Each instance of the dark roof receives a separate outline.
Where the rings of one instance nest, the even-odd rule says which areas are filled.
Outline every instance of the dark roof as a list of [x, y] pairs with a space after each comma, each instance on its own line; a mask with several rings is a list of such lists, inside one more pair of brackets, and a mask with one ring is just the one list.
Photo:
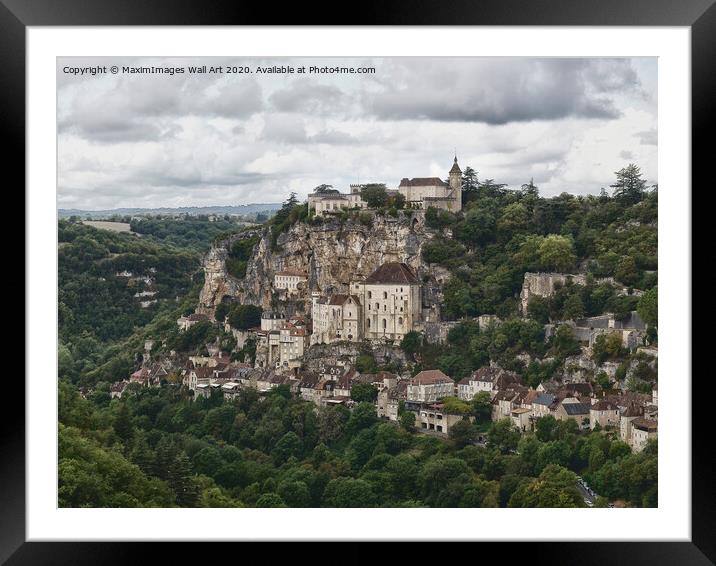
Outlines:
[[401, 181], [399, 187], [409, 186], [448, 186], [444, 181], [437, 177], [430, 177], [428, 178], [411, 178], [413, 179], [403, 178]]
[[653, 432], [657, 431], [657, 421], [649, 419], [642, 417], [636, 417], [632, 422], [632, 426], [645, 431]]
[[449, 173], [462, 173], [462, 172], [457, 162], [457, 157], [455, 157], [453, 166], [452, 167]]
[[412, 270], [407, 264], [396, 262], [389, 262], [383, 264], [365, 279], [364, 283], [369, 284], [420, 284]]
[[613, 411], [618, 410], [618, 406], [610, 401], [604, 400], [600, 400], [592, 405], [592, 410], [597, 411], [606, 411], [608, 410]]
[[562, 406], [568, 415], [579, 415], [581, 414], [588, 415], [590, 411], [590, 405], [582, 403], [562, 403]]
[[353, 295], [341, 294], [332, 295], [328, 303], [330, 305], [343, 305], [347, 301], [349, 297], [354, 300], [360, 306], [360, 302], [357, 296]]
[[644, 415], [644, 406], [639, 406], [631, 402], [622, 414], [622, 416], [627, 417], [635, 417]]
[[532, 401], [533, 404], [537, 404], [549, 406], [557, 399], [554, 395], [547, 393], [542, 393]]
[[208, 316], [206, 314], [200, 313], [192, 313], [186, 318], [191, 321], [201, 321], [208, 320]]

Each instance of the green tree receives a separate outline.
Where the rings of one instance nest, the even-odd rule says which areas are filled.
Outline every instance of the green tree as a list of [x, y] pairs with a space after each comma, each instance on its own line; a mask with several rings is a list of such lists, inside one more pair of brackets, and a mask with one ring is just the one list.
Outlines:
[[267, 493], [260, 496], [256, 503], [256, 507], [261, 508], [282, 508], [286, 507], [286, 505], [282, 498], [276, 493]]
[[192, 471], [190, 460], [186, 454], [182, 452], [175, 457], [168, 471], [167, 483], [174, 492], [176, 499], [176, 503], [181, 507], [195, 507], [198, 501], [199, 492], [198, 487], [194, 481]]
[[253, 305], [236, 305], [231, 311], [228, 318], [229, 324], [234, 328], [241, 330], [245, 330], [260, 326], [262, 309], [261, 308]]
[[541, 268], [546, 271], [568, 272], [572, 270], [576, 261], [572, 238], [555, 234], [550, 234], [543, 239], [539, 247], [538, 251]]
[[399, 419], [401, 427], [405, 430], [409, 432], [414, 431], [416, 422], [416, 417], [414, 412], [410, 411], [403, 411]]
[[549, 464], [542, 472], [538, 478], [519, 487], [510, 499], [508, 507], [531, 507], [536, 508], [571, 507], [585, 507], [583, 500], [576, 486], [576, 475], [564, 467], [554, 464]]
[[481, 391], [475, 394], [471, 402], [472, 409], [472, 413], [475, 418], [476, 424], [484, 424], [491, 421], [492, 407], [490, 392], [485, 391]]
[[325, 184], [321, 184], [314, 188], [314, 193], [317, 194], [334, 194], [339, 193], [339, 191], [334, 189], [332, 185]]
[[130, 411], [126, 402], [121, 402], [113, 423], [113, 428], [116, 435], [126, 444], [130, 442], [134, 434], [134, 428], [132, 423]]
[[366, 184], [361, 189], [361, 198], [367, 203], [370, 208], [382, 208], [386, 206], [388, 200], [388, 196], [385, 184]]
[[512, 423], [512, 419], [504, 418], [492, 424], [488, 432], [488, 444], [497, 448], [503, 453], [507, 453], [516, 449], [518, 443], [520, 438], [520, 433], [516, 426]]
[[613, 197], [628, 203], [635, 203], [641, 201], [646, 187], [646, 180], [642, 179], [642, 175], [639, 167], [632, 163], [616, 172], [616, 182], [610, 186], [614, 188]]
[[376, 501], [374, 493], [370, 483], [364, 480], [345, 477], [340, 477], [331, 480], [327, 485], [324, 493], [323, 502], [323, 507], [358, 508], [371, 507], [375, 505]]
[[658, 287], [654, 287], [645, 292], [640, 298], [637, 307], [637, 311], [639, 315], [648, 325], [657, 326], [658, 320]]
[[449, 432], [449, 436], [453, 441], [458, 449], [462, 448], [473, 443], [477, 438], [477, 432], [474, 425], [466, 418], [464, 418], [450, 427]]
[[351, 387], [351, 399], [359, 403], [362, 402], [373, 402], [377, 399], [378, 391], [371, 383], [358, 383]]
[[405, 334], [401, 341], [400, 346], [404, 353], [412, 359], [414, 359], [415, 354], [419, 352], [422, 347], [423, 341], [422, 336], [418, 331], [411, 330]]

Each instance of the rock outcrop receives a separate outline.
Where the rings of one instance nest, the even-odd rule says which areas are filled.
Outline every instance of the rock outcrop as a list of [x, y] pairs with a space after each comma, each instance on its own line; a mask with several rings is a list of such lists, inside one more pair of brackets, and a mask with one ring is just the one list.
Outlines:
[[364, 278], [385, 262], [398, 261], [407, 263], [429, 290], [428, 296], [439, 295], [435, 290], [447, 275], [440, 270], [430, 268], [421, 261], [422, 244], [434, 236], [434, 231], [425, 228], [423, 211], [400, 212], [397, 218], [376, 215], [370, 225], [355, 218], [342, 221], [332, 219], [320, 224], [296, 223], [278, 237], [276, 249], [271, 250], [271, 238], [268, 228], [263, 230], [247, 264], [246, 274], [243, 279], [236, 279], [227, 272], [226, 263], [231, 246], [239, 239], [255, 236], [258, 232], [252, 231], [233, 236], [213, 246], [204, 261], [205, 283], [200, 295], [198, 311], [213, 316], [214, 310], [224, 297], [230, 297], [244, 304], [252, 304], [268, 309], [273, 306], [273, 279], [276, 272], [284, 270], [299, 270], [307, 273], [308, 281], [303, 300], [308, 299], [313, 291], [324, 293], [345, 292], [350, 282]]

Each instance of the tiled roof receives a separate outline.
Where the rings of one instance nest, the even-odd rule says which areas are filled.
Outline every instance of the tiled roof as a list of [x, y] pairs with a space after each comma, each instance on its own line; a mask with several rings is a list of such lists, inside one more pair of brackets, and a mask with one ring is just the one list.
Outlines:
[[422, 385], [426, 385], [440, 383], [452, 383], [452, 380], [440, 370], [425, 370], [418, 373], [413, 379], [413, 384]]
[[364, 283], [369, 284], [419, 284], [418, 280], [413, 272], [407, 264], [396, 262], [389, 262], [383, 264], [365, 279]]
[[557, 399], [554, 395], [547, 393], [543, 393], [538, 396], [532, 401], [533, 405], [535, 404], [549, 406]]
[[568, 415], [588, 415], [590, 411], [590, 405], [582, 403], [563, 403], [562, 406], [565, 411]]
[[331, 305], [343, 305], [347, 301], [349, 297], [357, 304], [360, 305], [360, 302], [357, 296], [353, 295], [341, 294], [335, 294], [330, 297], [328, 304]]
[[642, 417], [636, 417], [632, 422], [632, 426], [637, 428], [643, 430], [651, 432], [656, 432], [658, 427], [657, 421], [649, 419]]
[[447, 185], [444, 181], [437, 177], [431, 177], [427, 178], [411, 178], [413, 179], [403, 178], [401, 181], [399, 186], [401, 187], [414, 186], [418, 187], [425, 186], [445, 186]]
[[600, 400], [591, 406], [592, 410], [597, 411], [618, 410], [617, 405], [609, 401], [604, 400]]

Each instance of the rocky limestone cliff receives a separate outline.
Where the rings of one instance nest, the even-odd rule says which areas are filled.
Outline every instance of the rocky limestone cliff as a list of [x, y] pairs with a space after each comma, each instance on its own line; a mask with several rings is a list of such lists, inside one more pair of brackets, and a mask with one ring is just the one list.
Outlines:
[[272, 251], [268, 227], [261, 232], [261, 238], [249, 259], [245, 277], [239, 281], [226, 272], [226, 261], [230, 247], [240, 238], [250, 238], [258, 233], [252, 231], [233, 236], [213, 246], [204, 261], [205, 283], [200, 295], [198, 311], [213, 316], [214, 310], [224, 297], [231, 297], [244, 304], [252, 304], [267, 309], [272, 307], [273, 278], [276, 272], [289, 269], [305, 271], [309, 278], [304, 299], [308, 299], [313, 291], [324, 293], [345, 292], [350, 282], [367, 276], [383, 263], [390, 261], [402, 261], [412, 267], [420, 280], [425, 282], [424, 295], [429, 304], [440, 296], [440, 288], [447, 276], [447, 271], [438, 268], [432, 269], [423, 263], [420, 254], [423, 243], [435, 236], [435, 232], [425, 227], [423, 211], [400, 212], [397, 218], [376, 215], [371, 225], [365, 225], [355, 218], [342, 222], [335, 218], [318, 225], [298, 223], [279, 236], [276, 250]]

